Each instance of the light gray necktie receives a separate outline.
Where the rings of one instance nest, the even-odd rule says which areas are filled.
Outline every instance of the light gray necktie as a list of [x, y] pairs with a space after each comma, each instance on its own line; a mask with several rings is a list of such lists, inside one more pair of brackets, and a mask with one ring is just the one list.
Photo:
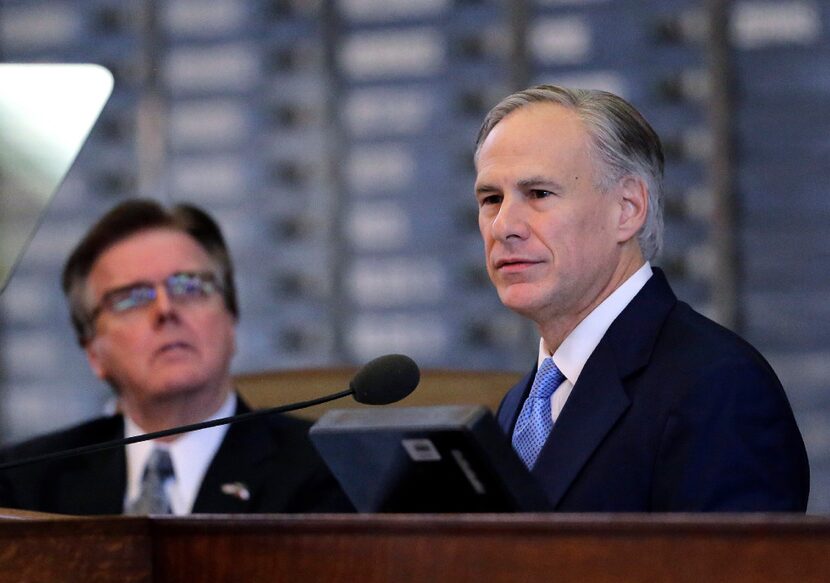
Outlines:
[[155, 448], [152, 453], [145, 467], [142, 479], [140, 495], [127, 507], [127, 514], [136, 515], [161, 514], [170, 514], [172, 510], [164, 488], [165, 482], [174, 475], [170, 453], [166, 449]]
[[513, 447], [530, 470], [534, 467], [536, 460], [552, 429], [553, 425], [551, 411], [551, 397], [553, 393], [565, 379], [563, 375], [550, 357], [544, 359], [536, 375], [528, 397], [524, 403], [516, 424], [512, 438]]

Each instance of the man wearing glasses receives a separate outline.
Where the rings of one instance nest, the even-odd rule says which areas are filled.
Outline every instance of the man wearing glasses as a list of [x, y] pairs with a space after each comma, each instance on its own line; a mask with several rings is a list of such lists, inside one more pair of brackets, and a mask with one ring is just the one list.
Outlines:
[[[29, 441], [2, 453], [2, 458], [13, 460], [246, 412], [250, 408], [234, 393], [229, 368], [235, 349], [235, 329], [238, 311], [231, 260], [219, 227], [206, 213], [188, 204], [166, 209], [152, 200], [131, 200], [115, 207], [97, 222], [73, 251], [64, 268], [63, 283], [77, 337], [95, 374], [111, 385], [117, 395], [119, 413]], [[307, 439], [308, 424], [287, 416], [273, 415], [77, 457], [16, 468], [0, 474], [0, 506], [69, 514], [158, 514], [339, 511], [352, 509]]]

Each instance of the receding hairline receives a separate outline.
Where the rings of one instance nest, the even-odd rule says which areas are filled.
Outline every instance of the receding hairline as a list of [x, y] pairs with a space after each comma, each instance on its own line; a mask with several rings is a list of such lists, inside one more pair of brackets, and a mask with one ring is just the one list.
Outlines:
[[525, 112], [531, 109], [548, 108], [555, 108], [570, 112], [579, 123], [587, 135], [589, 144], [593, 145], [593, 138], [587, 124], [585, 119], [580, 113], [577, 107], [552, 101], [536, 100], [523, 103], [512, 109], [501, 117], [491, 126], [487, 130], [486, 134], [483, 134], [478, 137], [474, 154], [474, 162], [477, 164], [481, 150], [494, 131], [506, 120], [521, 112]]
[[[578, 107], [567, 103], [562, 104], [554, 101], [540, 100], [534, 100], [520, 105], [511, 110], [500, 118], [489, 129], [486, 135], [482, 137], [476, 148], [474, 155], [474, 164], [477, 171], [479, 170], [479, 162], [480, 154], [485, 144], [492, 134], [497, 131], [501, 124], [516, 114], [536, 109], [545, 109], [556, 108], [570, 114], [571, 118], [576, 122], [581, 131], [579, 148], [581, 153], [590, 157], [592, 178], [596, 186], [604, 188], [606, 179], [606, 166], [598, 148], [597, 138], [591, 130], [589, 121], [581, 113]], [[527, 177], [521, 182], [556, 183], [552, 177], [542, 176]], [[477, 195], [479, 189], [475, 187]]]
[[491, 126], [485, 134], [479, 137], [474, 154], [474, 164], [477, 170], [481, 150], [494, 131], [506, 120], [516, 114], [530, 110], [543, 108], [547, 109], [552, 108], [559, 109], [569, 113], [578, 124], [583, 133], [583, 145], [586, 149], [584, 153], [591, 157], [594, 163], [594, 168], [598, 175], [594, 178], [602, 182], [606, 164], [599, 150], [598, 138], [592, 126], [589, 115], [582, 111], [578, 104], [562, 103], [552, 100], [534, 99], [519, 104], [501, 117]]
[[204, 255], [210, 263], [217, 267], [222, 268], [218, 261], [200, 241], [185, 229], [172, 224], [168, 225], [160, 225], [148, 226], [132, 232], [102, 248], [91, 263], [85, 279], [89, 279], [96, 267], [106, 255], [113, 251], [117, 247], [124, 245], [131, 242], [135, 239], [153, 233], [166, 233], [183, 236], [194, 244]]

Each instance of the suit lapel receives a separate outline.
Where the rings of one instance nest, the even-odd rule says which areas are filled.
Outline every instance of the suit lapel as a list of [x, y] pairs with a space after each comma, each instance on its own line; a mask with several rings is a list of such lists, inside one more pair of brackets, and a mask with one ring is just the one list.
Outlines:
[[552, 430], [551, 434], [540, 454], [532, 473], [540, 479], [551, 503], [555, 508], [588, 459], [629, 405], [630, 401], [624, 390], [618, 374], [615, 361], [607, 351], [598, 347], [587, 363]]
[[[593, 453], [630, 405], [630, 400], [624, 386], [624, 379], [647, 364], [662, 325], [676, 300], [661, 270], [655, 268], [653, 276], [612, 324], [586, 363], [542, 451], [532, 472], [544, 486], [551, 504], [556, 507]], [[510, 428], [516, 422], [527, 388], [513, 413]]]
[[[232, 424], [210, 464], [202, 483], [193, 507], [193, 513], [243, 513], [249, 510], [263, 484], [264, 475], [257, 467], [261, 461], [271, 455], [272, 439], [265, 424], [260, 418]], [[240, 400], [235, 414], [249, 412], [250, 408]]]
[[497, 414], [497, 419], [502, 429], [507, 436], [512, 436], [514, 428], [523, 404], [529, 392], [536, 373], [536, 366], [534, 366], [532, 371], [526, 375], [513, 387], [508, 392], [505, 396], [500, 405]]
[[[59, 476], [59, 490], [60, 508], [66, 508], [68, 512], [80, 514], [122, 514], [126, 487], [126, 459], [123, 446], [109, 450], [83, 455], [70, 462]], [[123, 417], [117, 416], [107, 420], [105, 429], [93, 442], [103, 442], [123, 438]]]

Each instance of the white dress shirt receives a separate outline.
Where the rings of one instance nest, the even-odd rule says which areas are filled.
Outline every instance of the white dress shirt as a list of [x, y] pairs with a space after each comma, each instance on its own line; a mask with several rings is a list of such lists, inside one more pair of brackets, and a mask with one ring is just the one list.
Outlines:
[[[169, 442], [162, 442], [153, 440], [126, 445], [127, 471], [127, 489], [125, 495], [125, 510], [129, 503], [139, 496], [144, 468], [153, 449], [157, 447], [169, 450], [175, 475], [165, 483], [165, 489], [174, 515], [190, 514], [205, 474], [228, 429], [228, 424], [219, 426], [186, 433]], [[237, 399], [235, 393], [231, 393], [219, 409], [206, 421], [231, 416], [235, 413]], [[125, 415], [125, 436], [130, 437], [146, 433], [131, 419]]]
[[[563, 341], [552, 357], [554, 362], [566, 379], [551, 396], [551, 413], [554, 423], [561, 412], [585, 364], [613, 322], [635, 297], [652, 275], [651, 264], [647, 262], [586, 316]], [[537, 366], [541, 366], [542, 361], [552, 355], [541, 338]]]

